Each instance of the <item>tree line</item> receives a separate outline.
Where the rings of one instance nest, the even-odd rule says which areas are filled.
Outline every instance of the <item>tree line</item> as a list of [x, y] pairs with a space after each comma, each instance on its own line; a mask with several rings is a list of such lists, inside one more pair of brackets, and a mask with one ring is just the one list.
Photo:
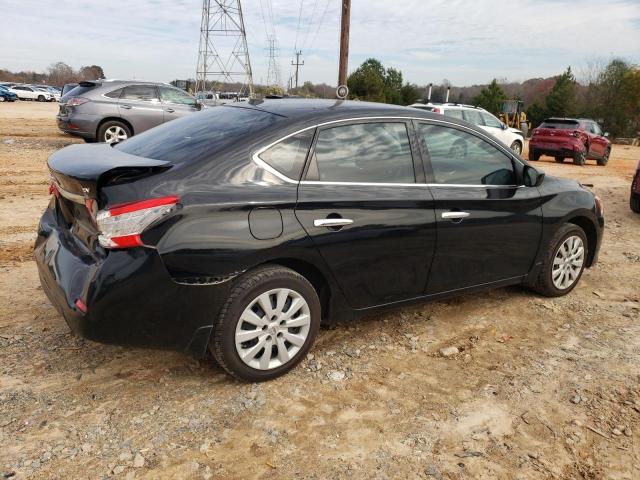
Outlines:
[[57, 62], [50, 65], [45, 72], [24, 71], [14, 72], [4, 69], [0, 69], [0, 81], [22, 83], [43, 84], [61, 87], [65, 84], [70, 83], [76, 83], [80, 81], [102, 79], [106, 78], [102, 67], [97, 65], [82, 66], [77, 70], [63, 62]]
[[[534, 127], [540, 124], [544, 118], [553, 116], [568, 117], [583, 117], [596, 119], [613, 137], [640, 136], [640, 70], [638, 66], [617, 58], [604, 65], [590, 65], [586, 80], [579, 84], [570, 67], [560, 75], [546, 79], [531, 79], [521, 83], [495, 79], [488, 85], [457, 88], [452, 88], [450, 81], [444, 80], [441, 84], [433, 86], [431, 100], [435, 102], [443, 102], [446, 97], [447, 88], [451, 88], [449, 102], [469, 103], [482, 107], [496, 115], [500, 113], [504, 101], [508, 99], [519, 99], [525, 102], [526, 112]], [[386, 68], [377, 59], [368, 59], [348, 76], [349, 97], [353, 99], [407, 105], [420, 101], [426, 101], [428, 87], [403, 82], [402, 72], [393, 68]]]

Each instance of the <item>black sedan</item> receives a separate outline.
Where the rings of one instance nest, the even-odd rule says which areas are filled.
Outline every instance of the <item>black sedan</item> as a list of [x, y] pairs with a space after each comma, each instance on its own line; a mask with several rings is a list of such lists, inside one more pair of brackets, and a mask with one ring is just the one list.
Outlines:
[[288, 99], [222, 106], [163, 125], [116, 145], [72, 145], [49, 157], [52, 199], [39, 224], [35, 252], [43, 289], [75, 333], [96, 341], [184, 349], [203, 357], [208, 350], [230, 374], [248, 381], [271, 379], [293, 368], [308, 352], [321, 325], [387, 308], [501, 286], [522, 284], [550, 297], [567, 294], [575, 287], [584, 269], [595, 264], [604, 225], [602, 205], [598, 197], [574, 181], [545, 176], [491, 136], [465, 122], [409, 108], [361, 102]]

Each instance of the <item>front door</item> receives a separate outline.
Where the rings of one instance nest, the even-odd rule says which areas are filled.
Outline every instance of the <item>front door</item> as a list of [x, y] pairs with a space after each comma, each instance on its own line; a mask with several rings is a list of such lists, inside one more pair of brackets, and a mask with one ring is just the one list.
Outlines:
[[418, 146], [409, 141], [408, 129], [412, 126], [402, 121], [375, 121], [335, 125], [319, 128], [305, 178], [299, 185], [296, 215], [329, 267], [352, 308], [361, 309], [423, 296], [434, 251], [436, 238], [433, 202], [428, 189], [423, 183], [424, 173], [417, 159]]
[[420, 123], [417, 127], [417, 132], [428, 159], [427, 177], [435, 202], [438, 240], [427, 292], [433, 294], [516, 278], [527, 274], [533, 265], [542, 232], [542, 218], [538, 188], [521, 186], [517, 165], [511, 155], [492, 142], [467, 129], [434, 124]]
[[158, 96], [157, 88], [153, 85], [134, 84], [124, 88], [119, 100], [118, 108], [120, 116], [131, 124], [133, 128], [133, 134], [137, 134], [147, 130], [163, 123], [163, 112], [162, 105]]
[[163, 107], [164, 114], [163, 121], [167, 122], [198, 111], [195, 99], [185, 92], [175, 88], [160, 86], [160, 95]]

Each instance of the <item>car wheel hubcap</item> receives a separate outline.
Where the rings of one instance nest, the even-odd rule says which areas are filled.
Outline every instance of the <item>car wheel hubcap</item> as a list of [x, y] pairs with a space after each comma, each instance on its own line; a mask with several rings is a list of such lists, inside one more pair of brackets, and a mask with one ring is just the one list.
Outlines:
[[238, 321], [235, 333], [235, 342], [236, 350], [241, 360], [250, 367], [261, 370], [270, 370], [281, 366], [291, 361], [299, 352], [306, 342], [310, 328], [310, 309], [304, 298], [296, 291], [284, 288], [278, 288], [261, 294], [250, 302], [243, 312]]
[[554, 258], [552, 273], [552, 279], [555, 286], [560, 290], [564, 290], [572, 286], [577, 280], [583, 267], [585, 250], [583, 240], [577, 236], [570, 236], [559, 247]]
[[105, 132], [105, 137], [104, 135], [105, 142], [110, 143], [116, 143], [127, 139], [128, 137], [127, 133], [122, 127], [118, 126], [113, 126], [108, 128]]
[[516, 142], [512, 147], [512, 149], [515, 153], [519, 154], [521, 153], [521, 149], [520, 144]]

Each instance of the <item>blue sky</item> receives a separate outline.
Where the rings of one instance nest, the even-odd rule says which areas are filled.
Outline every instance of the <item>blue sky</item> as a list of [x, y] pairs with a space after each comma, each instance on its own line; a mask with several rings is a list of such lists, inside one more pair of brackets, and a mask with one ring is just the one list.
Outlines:
[[[489, 82], [493, 77], [521, 80], [558, 74], [570, 64], [577, 75], [590, 62], [606, 61], [613, 56], [620, 56], [634, 63], [640, 63], [640, 0], [406, 0], [402, 1], [352, 0], [350, 71], [370, 56], [380, 59], [385, 65], [401, 69], [406, 80], [420, 84], [448, 80], [459, 86]], [[110, 78], [132, 78], [164, 81], [195, 76], [202, 0], [131, 0], [127, 2], [94, 2], [30, 0], [3, 0], [0, 40], [0, 68], [43, 71], [52, 62], [63, 61], [77, 68], [83, 65], [100, 64]], [[295, 46], [302, 49], [305, 64], [301, 69], [301, 79], [335, 84], [337, 79], [340, 0], [270, 0], [280, 52], [280, 70], [286, 82]], [[268, 0], [242, 1], [255, 82], [267, 80], [266, 32], [271, 30], [267, 12]], [[262, 11], [267, 19], [266, 30]]]

